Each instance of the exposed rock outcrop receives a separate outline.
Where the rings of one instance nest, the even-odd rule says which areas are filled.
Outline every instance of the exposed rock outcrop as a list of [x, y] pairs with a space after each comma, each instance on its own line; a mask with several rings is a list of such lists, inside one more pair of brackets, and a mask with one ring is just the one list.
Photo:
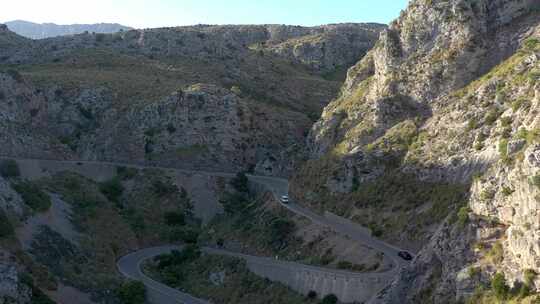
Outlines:
[[[423, 247], [415, 263], [405, 270], [383, 298], [387, 303], [430, 303], [453, 302], [471, 294], [479, 281], [486, 283], [495, 272], [504, 272], [510, 285], [514, 280], [524, 282], [524, 272], [529, 269], [539, 272], [537, 258], [538, 223], [535, 215], [538, 209], [538, 193], [532, 181], [539, 172], [535, 164], [540, 124], [538, 120], [540, 20], [536, 1], [433, 1], [417, 0], [410, 3], [406, 11], [382, 33], [377, 46], [349, 71], [341, 96], [326, 107], [320, 120], [314, 125], [308, 140], [311, 156], [292, 184], [292, 191], [298, 199], [323, 208], [339, 205], [340, 212], [382, 231], [384, 238], [403, 242], [431, 235], [430, 243]], [[441, 197], [414, 204], [414, 210], [404, 205], [387, 207], [383, 190], [419, 191], [398, 187], [410, 183], [410, 178], [419, 183], [442, 183], [468, 189], [468, 207], [461, 208], [461, 219], [466, 218], [466, 208], [473, 210], [467, 225], [457, 224], [455, 218], [461, 202], [444, 203]], [[432, 215], [442, 206], [445, 223], [437, 229], [423, 227], [425, 221], [417, 218]], [[411, 219], [412, 215], [418, 220], [396, 233], [390, 220], [397, 217]], [[495, 264], [486, 257], [496, 242], [505, 250], [503, 259]], [[479, 277], [465, 278], [468, 268], [478, 268]], [[389, 218], [382, 228], [377, 227], [377, 218], [389, 213]], [[402, 180], [389, 178], [395, 175], [408, 177]], [[475, 249], [475, 244], [484, 244], [484, 250]], [[487, 218], [502, 224], [493, 226]], [[416, 199], [425, 199], [420, 191]], [[488, 231], [498, 231], [494, 236]], [[359, 201], [367, 198], [375, 201]]]
[[[73, 36], [52, 38], [36, 41], [27, 41], [23, 52], [16, 54], [5, 49], [0, 49], [0, 62], [14, 63], [23, 62], [44, 62], [63, 56], [75, 50], [101, 47], [131, 54], [142, 54], [154, 56], [183, 56], [200, 59], [220, 58], [240, 60], [250, 48], [274, 54], [291, 61], [304, 64], [316, 71], [329, 72], [339, 68], [346, 68], [360, 59], [375, 43], [379, 34], [387, 26], [379, 24], [340, 24], [315, 27], [308, 27], [277, 25], [229, 25], [217, 26], [203, 25], [183, 27], [125, 31], [114, 34], [97, 34], [85, 33]], [[10, 33], [5, 28], [0, 39], [21, 40]]]

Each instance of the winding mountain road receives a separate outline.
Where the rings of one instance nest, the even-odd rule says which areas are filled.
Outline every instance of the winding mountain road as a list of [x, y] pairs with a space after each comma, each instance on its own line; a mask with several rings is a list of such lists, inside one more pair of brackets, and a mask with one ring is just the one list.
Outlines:
[[[305, 292], [309, 291], [308, 287], [316, 286], [327, 293], [340, 291], [345, 295], [343, 300], [368, 301], [389, 284], [402, 267], [406, 266], [408, 262], [398, 257], [399, 248], [386, 243], [373, 237], [366, 228], [332, 214], [320, 215], [292, 201], [287, 204], [280, 204], [285, 208], [316, 223], [326, 226], [338, 233], [346, 236], [352, 240], [358, 242], [381, 252], [392, 261], [394, 267], [386, 272], [358, 273], [335, 269], [324, 268], [284, 261], [280, 261], [270, 258], [250, 256], [213, 248], [203, 248], [204, 251], [211, 254], [226, 255], [244, 259], [250, 269], [257, 274], [283, 283], [296, 290]], [[142, 273], [141, 264], [147, 260], [162, 254], [181, 249], [181, 246], [163, 246], [144, 249], [129, 254], [118, 260], [117, 265], [119, 272], [126, 277], [143, 282], [148, 290], [148, 297], [151, 302], [157, 304], [181, 303], [188, 304], [210, 304], [205, 300], [199, 299], [153, 280]], [[82, 166], [94, 165], [98, 167], [98, 172], [92, 172], [93, 175], [99, 174], [99, 166], [122, 166], [140, 168], [151, 168], [190, 173], [206, 174], [211, 176], [234, 177], [235, 173], [195, 171], [155, 166], [136, 165], [128, 163], [114, 162], [82, 161], [68, 161], [29, 159], [21, 159], [6, 157], [0, 157], [0, 159], [13, 159], [24, 162], [34, 162], [66, 170], [85, 171]], [[262, 185], [272, 192], [278, 202], [281, 195], [288, 193], [289, 184], [286, 179], [271, 177], [248, 175], [249, 181]], [[36, 170], [36, 174], [44, 174]]]

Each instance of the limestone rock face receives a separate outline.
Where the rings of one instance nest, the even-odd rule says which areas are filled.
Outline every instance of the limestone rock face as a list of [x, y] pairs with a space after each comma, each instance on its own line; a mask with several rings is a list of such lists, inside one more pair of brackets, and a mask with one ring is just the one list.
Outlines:
[[[471, 211], [467, 224], [456, 224], [457, 206], [450, 205], [443, 225], [431, 232], [430, 242], [422, 248], [415, 262], [404, 270], [380, 301], [388, 303], [440, 303], [457, 301], [470, 294], [479, 281], [486, 283], [496, 271], [504, 272], [509, 282], [524, 280], [524, 273], [528, 268], [540, 273], [538, 258], [538, 189], [532, 181], [538, 174], [537, 162], [540, 124], [539, 117], [539, 88], [540, 16], [535, 9], [536, 1], [499, 0], [495, 1], [419, 1], [412, 1], [400, 17], [381, 33], [379, 42], [365, 57], [349, 70], [341, 95], [326, 107], [320, 120], [314, 124], [307, 141], [311, 157], [293, 180], [291, 190], [296, 199], [316, 206], [338, 204], [344, 200], [351, 203], [342, 212], [354, 218], [358, 205], [366, 206], [356, 198], [363, 186], [373, 189], [373, 184], [391, 175], [406, 175], [420, 182], [438, 182], [463, 185], [470, 191], [467, 206]], [[501, 262], [491, 263], [486, 252], [500, 242], [504, 252]], [[417, 237], [422, 228], [420, 219], [411, 236], [405, 230], [400, 236], [405, 239]], [[422, 214], [431, 205], [420, 203], [420, 207], [402, 214]], [[478, 275], [468, 278], [469, 268], [478, 268]], [[475, 244], [482, 244], [483, 250], [475, 249]], [[390, 211], [376, 209], [381, 213]]]
[[376, 24], [340, 24], [323, 26], [311, 29], [308, 33], [297, 37], [293, 37], [281, 42], [284, 39], [275, 39], [276, 34], [271, 35], [272, 39], [266, 44], [265, 49], [280, 56], [295, 62], [306, 64], [316, 70], [325, 71], [331, 71], [341, 67], [346, 67], [358, 61], [368, 50], [372, 48], [378, 38], [379, 34], [386, 27]]
[[48, 105], [47, 100], [43, 93], [24, 81], [19, 73], [13, 71], [6, 73], [0, 73], [0, 143], [2, 146], [0, 153], [2, 156], [35, 157], [69, 157], [70, 152], [66, 149], [56, 144], [48, 129]]

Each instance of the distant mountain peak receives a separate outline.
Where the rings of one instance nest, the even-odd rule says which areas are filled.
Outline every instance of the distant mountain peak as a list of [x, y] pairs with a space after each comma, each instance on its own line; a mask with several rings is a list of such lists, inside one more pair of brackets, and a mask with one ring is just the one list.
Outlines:
[[77, 24], [65, 25], [60, 25], [53, 23], [35, 23], [23, 20], [13, 20], [4, 24], [12, 31], [22, 36], [33, 39], [41, 39], [60, 36], [79, 34], [86, 31], [100, 33], [112, 33], [124, 30], [130, 30], [132, 28], [116, 23]]

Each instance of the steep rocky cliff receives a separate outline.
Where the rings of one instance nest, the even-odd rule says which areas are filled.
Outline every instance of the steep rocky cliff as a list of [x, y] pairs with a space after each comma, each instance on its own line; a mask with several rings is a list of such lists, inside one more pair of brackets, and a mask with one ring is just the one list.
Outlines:
[[[321, 118], [313, 127], [308, 140], [311, 156], [293, 181], [292, 191], [296, 197], [322, 210], [331, 209], [369, 226], [375, 234], [420, 252], [413, 265], [404, 271], [382, 299], [392, 303], [435, 303], [454, 302], [472, 294], [476, 287], [487, 285], [496, 272], [504, 273], [509, 286], [515, 281], [535, 287], [525, 274], [540, 271], [538, 267], [538, 186], [539, 100], [540, 15], [537, 1], [467, 1], [463, 0], [437, 1], [413, 0], [403, 14], [383, 32], [375, 48], [350, 70], [340, 96], [326, 107]], [[496, 253], [503, 257], [491, 258]]]

